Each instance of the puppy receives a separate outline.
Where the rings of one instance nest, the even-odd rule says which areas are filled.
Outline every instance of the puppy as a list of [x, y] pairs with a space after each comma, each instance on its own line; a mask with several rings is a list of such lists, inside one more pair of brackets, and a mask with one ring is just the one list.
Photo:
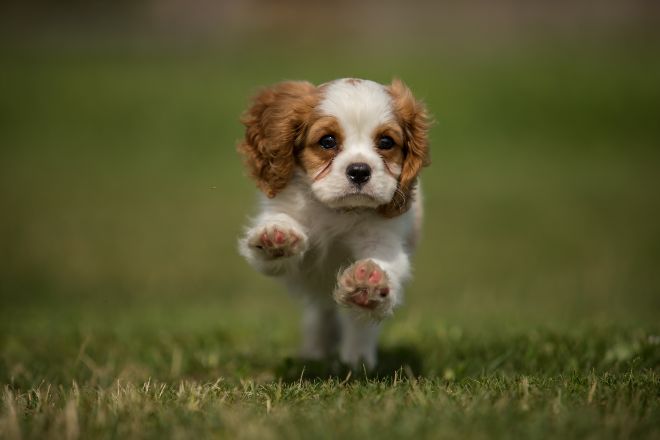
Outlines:
[[427, 133], [430, 124], [426, 108], [399, 79], [386, 86], [370, 81], [350, 78], [336, 80], [317, 87], [307, 82], [282, 82], [264, 90], [256, 96], [241, 121], [246, 127], [245, 139], [238, 146], [249, 172], [263, 193], [260, 211], [239, 241], [239, 251], [257, 271], [280, 279], [304, 303], [302, 357], [319, 359], [338, 353], [341, 361], [355, 367], [373, 368], [376, 363], [379, 322], [401, 304], [403, 283], [410, 277], [410, 258], [420, 228], [422, 213], [417, 177], [422, 167], [429, 164]]

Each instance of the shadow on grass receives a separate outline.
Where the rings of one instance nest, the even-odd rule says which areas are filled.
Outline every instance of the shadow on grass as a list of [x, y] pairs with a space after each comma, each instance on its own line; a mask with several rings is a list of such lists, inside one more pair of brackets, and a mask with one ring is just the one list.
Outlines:
[[401, 376], [401, 374], [419, 376], [422, 372], [422, 366], [421, 357], [418, 351], [410, 347], [402, 346], [396, 346], [379, 350], [378, 357], [378, 364], [374, 370], [368, 371], [363, 367], [355, 370], [344, 364], [336, 357], [318, 361], [296, 358], [285, 358], [275, 370], [275, 374], [285, 382], [324, 380], [334, 378], [342, 380], [348, 377], [351, 371], [351, 379], [372, 378], [394, 378], [395, 373]]

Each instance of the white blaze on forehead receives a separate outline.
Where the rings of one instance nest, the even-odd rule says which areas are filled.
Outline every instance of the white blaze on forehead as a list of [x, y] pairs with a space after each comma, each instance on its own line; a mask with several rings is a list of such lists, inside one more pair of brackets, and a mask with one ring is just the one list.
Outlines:
[[373, 81], [353, 79], [340, 79], [326, 85], [324, 96], [319, 106], [321, 112], [326, 115], [335, 116], [346, 133], [347, 137], [358, 137], [351, 140], [362, 140], [365, 136], [369, 138], [373, 135], [373, 131], [380, 125], [394, 119], [390, 96], [384, 86]]

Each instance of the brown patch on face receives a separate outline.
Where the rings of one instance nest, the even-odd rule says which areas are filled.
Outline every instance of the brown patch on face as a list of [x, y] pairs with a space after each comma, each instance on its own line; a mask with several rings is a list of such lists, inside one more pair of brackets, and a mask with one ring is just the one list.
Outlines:
[[345, 81], [349, 84], [355, 86], [359, 85], [362, 81], [362, 80], [355, 78], [347, 78]]
[[293, 174], [295, 167], [295, 154], [303, 145], [306, 131], [311, 121], [311, 117], [320, 98], [318, 89], [309, 82], [288, 81], [279, 83], [265, 89], [254, 98], [250, 107], [240, 119], [246, 128], [245, 139], [238, 146], [238, 150], [244, 157], [246, 166], [259, 187], [269, 197], [273, 197], [286, 186]]
[[402, 81], [395, 79], [387, 89], [392, 99], [392, 106], [403, 135], [403, 162], [397, 190], [391, 202], [379, 207], [379, 212], [386, 217], [392, 217], [402, 214], [408, 210], [413, 197], [413, 191], [416, 185], [418, 175], [422, 167], [430, 164], [427, 135], [430, 124], [428, 113], [424, 104], [414, 98], [411, 91]]
[[[335, 117], [329, 116], [322, 116], [314, 120], [307, 131], [305, 145], [298, 156], [298, 160], [303, 168], [314, 181], [320, 180], [328, 174], [333, 160], [340, 150], [343, 139], [343, 133], [339, 124]], [[319, 142], [325, 135], [330, 135], [334, 136], [337, 142], [337, 147], [330, 149], [325, 149], [320, 146]]]
[[[397, 122], [392, 122], [381, 125], [375, 132], [373, 137], [376, 150], [383, 159], [385, 167], [389, 174], [394, 178], [398, 178], [399, 176], [404, 156], [404, 148], [403, 150], [404, 140], [403, 133], [401, 128]], [[383, 136], [388, 136], [393, 139], [395, 145], [389, 149], [382, 149], [378, 148], [379, 141]], [[397, 171], [394, 171], [395, 167], [399, 167]]]

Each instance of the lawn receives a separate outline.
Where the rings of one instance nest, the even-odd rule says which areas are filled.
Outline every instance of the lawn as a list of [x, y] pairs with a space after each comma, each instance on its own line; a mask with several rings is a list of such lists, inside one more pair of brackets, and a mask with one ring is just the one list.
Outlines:
[[[660, 150], [660, 59], [651, 43], [615, 40], [515, 44], [492, 51], [455, 49], [445, 45], [377, 51], [338, 51], [332, 59], [257, 47], [180, 50], [148, 48], [1, 49], [0, 84], [0, 438], [355, 438], [359, 437], [466, 438], [660, 438], [660, 430]], [[431, 132], [433, 165], [423, 172], [427, 223], [405, 304], [384, 327], [378, 371], [348, 371], [335, 360], [310, 365], [295, 358], [298, 335], [297, 307], [280, 286], [253, 272], [234, 250], [244, 220], [254, 212], [255, 188], [244, 174], [234, 146], [243, 133], [237, 119], [257, 86], [298, 77], [319, 83], [340, 76], [366, 77], [383, 82], [399, 75], [425, 100], [437, 120]]]

